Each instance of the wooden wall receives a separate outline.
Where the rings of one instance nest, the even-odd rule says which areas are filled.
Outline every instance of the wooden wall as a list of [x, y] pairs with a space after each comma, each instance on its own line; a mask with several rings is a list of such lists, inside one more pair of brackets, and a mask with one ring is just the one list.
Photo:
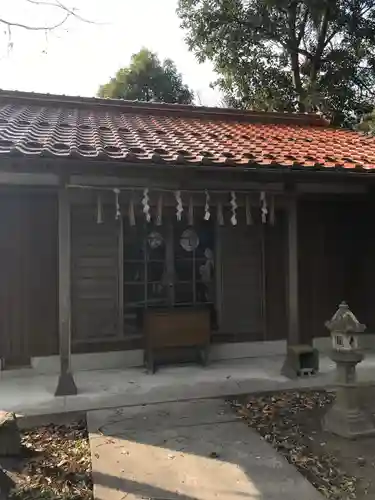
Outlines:
[[40, 192], [31, 193], [21, 189], [0, 191], [0, 357], [5, 358], [5, 363], [8, 367], [28, 364], [30, 356], [38, 356], [56, 354], [58, 350], [57, 299], [57, 199], [55, 194]]
[[213, 336], [215, 341], [256, 341], [285, 339], [287, 335], [286, 300], [286, 260], [287, 256], [286, 227], [286, 213], [282, 210], [276, 210], [275, 225], [262, 224], [258, 216], [253, 226], [247, 226], [243, 218], [236, 227], [228, 226], [220, 228], [221, 289], [222, 321], [219, 334]]
[[[28, 364], [31, 356], [58, 354], [58, 319], [57, 298], [58, 266], [57, 243], [57, 194], [42, 191], [12, 190], [0, 191], [0, 357], [5, 358], [8, 367]], [[375, 283], [375, 204], [367, 199], [342, 196], [306, 197], [298, 203], [300, 314], [301, 341], [308, 342], [314, 337], [328, 335], [323, 323], [331, 317], [341, 300], [346, 300], [360, 320], [366, 324], [370, 333], [375, 333], [375, 313], [373, 288]], [[221, 284], [222, 322], [220, 330], [213, 335], [215, 342], [283, 339], [287, 337], [286, 277], [287, 267], [286, 212], [277, 211], [275, 225], [262, 225], [258, 220], [255, 226], [247, 227], [242, 220], [237, 227], [225, 226], [219, 229], [221, 241]], [[118, 322], [118, 229], [113, 213], [109, 214], [104, 225], [97, 225], [95, 218], [95, 207], [73, 207], [72, 228], [72, 286], [73, 352], [83, 352], [141, 347], [122, 338]]]
[[[374, 296], [375, 274], [375, 202], [364, 196], [342, 195], [312, 195], [301, 198], [298, 203], [299, 285], [300, 331], [302, 342], [311, 342], [314, 337], [330, 335], [324, 324], [333, 314], [342, 300], [346, 300], [361, 322], [367, 324], [367, 332], [375, 334], [375, 305]], [[287, 305], [286, 301], [287, 273], [287, 213], [281, 210], [276, 213], [276, 225], [259, 226], [263, 234], [253, 235], [252, 245], [263, 239], [263, 259], [265, 299], [262, 310], [264, 326], [258, 319], [259, 328], [244, 334], [238, 330], [237, 314], [232, 313], [232, 335], [220, 338], [227, 341], [256, 340], [275, 340], [287, 338]], [[226, 292], [228, 303], [236, 303], [235, 283], [242, 283], [249, 275], [249, 268], [243, 265], [243, 258], [236, 259], [235, 254], [246, 255], [245, 248], [250, 246], [250, 240], [245, 243], [237, 236], [224, 245], [228, 252], [223, 256], [222, 265], [230, 267], [229, 287]], [[239, 251], [235, 242], [242, 245]], [[251, 276], [259, 276], [254, 271]]]
[[[44, 356], [58, 353], [58, 309], [57, 288], [58, 278], [57, 231], [57, 195], [41, 190], [32, 192], [20, 188], [0, 191], [0, 357], [5, 359], [8, 367], [28, 364], [31, 356]], [[375, 281], [375, 202], [363, 197], [310, 195], [298, 201], [299, 273], [301, 340], [308, 343], [314, 337], [328, 335], [323, 323], [331, 317], [341, 300], [346, 300], [359, 319], [367, 325], [367, 332], [375, 333], [374, 285]], [[219, 229], [221, 241], [221, 288], [222, 320], [220, 331], [214, 334], [214, 341], [278, 340], [287, 337], [286, 277], [287, 267], [286, 212], [277, 211], [275, 225], [262, 225], [258, 220], [255, 226], [247, 227], [242, 219], [237, 227], [227, 226]], [[118, 320], [118, 228], [112, 211], [106, 218], [106, 224], [98, 225], [95, 219], [95, 205], [87, 208], [75, 206], [73, 210], [72, 225], [72, 281], [73, 351], [108, 350], [140, 347], [140, 341], [135, 345], [120, 336]]]
[[263, 306], [262, 259], [262, 240], [261, 227], [259, 223], [248, 227], [243, 217], [239, 217], [239, 222], [237, 226], [233, 226], [228, 223], [224, 226], [219, 228], [220, 262], [217, 264], [221, 266], [221, 281], [218, 285], [220, 289], [221, 315], [220, 332], [231, 335], [234, 339], [243, 337], [254, 340], [260, 340], [264, 338]]
[[360, 320], [367, 323], [370, 329], [375, 329], [375, 316], [372, 304], [373, 286], [375, 282], [375, 266], [373, 262], [375, 247], [374, 231], [372, 227], [372, 217], [367, 201], [362, 198], [352, 198], [342, 195], [335, 197], [325, 197], [301, 200], [298, 207], [299, 241], [299, 273], [301, 334], [303, 341], [309, 341], [314, 337], [326, 336], [330, 333], [323, 325], [333, 314], [342, 300], [346, 300]]
[[265, 261], [264, 266], [265, 274], [264, 278], [265, 282], [265, 303], [266, 333], [265, 340], [279, 340], [287, 338], [287, 320], [286, 291], [287, 255], [287, 235], [286, 230], [287, 214], [283, 209], [276, 212], [275, 224], [273, 226], [268, 224], [263, 226], [264, 234], [264, 245]]
[[[119, 338], [119, 305], [118, 300], [119, 286], [118, 227], [119, 221], [115, 220], [113, 210], [104, 209], [104, 224], [97, 224], [95, 205], [91, 206], [73, 206], [71, 219], [72, 247], [71, 255], [72, 285], [72, 341], [75, 351], [78, 344], [86, 344], [86, 350], [90, 350], [88, 344], [115, 340]], [[109, 345], [106, 350], [112, 350]]]

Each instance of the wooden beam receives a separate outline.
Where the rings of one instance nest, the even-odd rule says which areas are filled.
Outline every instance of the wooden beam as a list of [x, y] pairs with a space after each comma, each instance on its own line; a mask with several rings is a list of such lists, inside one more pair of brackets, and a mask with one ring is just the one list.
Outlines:
[[288, 324], [288, 345], [296, 345], [300, 343], [299, 320], [299, 298], [298, 275], [298, 222], [297, 201], [297, 197], [292, 197], [289, 202], [288, 211], [288, 257], [287, 286]]
[[[178, 173], [170, 173], [166, 176], [160, 177], [153, 175], [133, 177], [124, 177], [92, 175], [70, 175], [70, 183], [75, 186], [81, 186], [104, 187], [108, 188], [115, 187], [123, 187], [128, 188], [132, 186], [140, 188], [145, 187], [156, 190], [159, 188], [168, 189], [181, 189], [182, 183], [184, 190], [205, 189], [216, 189], [228, 191], [228, 179], [213, 178], [212, 174], [207, 176], [205, 181], [201, 177], [182, 182]], [[264, 191], [276, 193], [284, 193], [284, 184], [281, 182], [258, 182], [244, 179], [230, 182], [230, 190], [236, 190], [243, 191], [247, 190], [255, 192]]]
[[58, 383], [55, 394], [57, 396], [77, 395], [77, 388], [71, 370], [71, 270], [70, 255], [71, 251], [70, 206], [69, 193], [67, 189], [60, 187], [58, 194], [58, 242], [59, 264], [59, 329], [60, 373]]
[[369, 189], [369, 184], [359, 183], [355, 183], [332, 183], [334, 182], [326, 183], [296, 183], [296, 191], [299, 193], [306, 193], [329, 194], [366, 194]]
[[0, 184], [11, 185], [39, 186], [58, 186], [59, 180], [58, 175], [51, 173], [24, 173], [4, 172], [0, 171]]

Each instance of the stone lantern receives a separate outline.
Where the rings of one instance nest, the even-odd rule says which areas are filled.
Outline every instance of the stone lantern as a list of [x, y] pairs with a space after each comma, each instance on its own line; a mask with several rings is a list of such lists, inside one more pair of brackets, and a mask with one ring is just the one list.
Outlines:
[[346, 303], [342, 302], [333, 317], [324, 324], [330, 330], [332, 341], [332, 349], [330, 357], [336, 364], [336, 372], [337, 392], [335, 402], [325, 417], [324, 422], [325, 429], [338, 435], [349, 438], [354, 438], [363, 435], [375, 435], [375, 428], [370, 415], [360, 408], [358, 389], [356, 382], [356, 365], [362, 361], [364, 357], [363, 353], [359, 350], [358, 335], [365, 331], [366, 326], [359, 322]]
[[367, 327], [360, 323], [349, 308], [346, 302], [342, 302], [331, 320], [327, 321], [325, 325], [330, 331], [332, 339], [332, 344], [333, 350], [343, 352], [354, 351], [358, 350], [358, 334], [363, 333]]

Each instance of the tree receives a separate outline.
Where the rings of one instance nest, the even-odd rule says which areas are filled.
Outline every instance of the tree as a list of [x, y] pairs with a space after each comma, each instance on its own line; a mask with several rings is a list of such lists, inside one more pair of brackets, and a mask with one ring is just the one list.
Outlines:
[[139, 52], [132, 56], [130, 65], [119, 70], [116, 74], [107, 84], [100, 86], [97, 96], [104, 97], [117, 98], [133, 100], [166, 102], [169, 103], [181, 103], [188, 104], [192, 103], [194, 97], [193, 92], [189, 89], [187, 85], [183, 84], [182, 77], [177, 71], [175, 64], [168, 58], [162, 64], [155, 54], [144, 48]]
[[219, 77], [215, 84], [223, 91], [226, 103], [232, 106], [265, 110], [279, 110], [319, 111], [330, 114], [337, 123], [371, 110], [375, 91], [375, 0], [179, 0], [178, 13], [182, 21], [182, 26], [187, 32], [187, 43], [201, 61], [212, 60]]

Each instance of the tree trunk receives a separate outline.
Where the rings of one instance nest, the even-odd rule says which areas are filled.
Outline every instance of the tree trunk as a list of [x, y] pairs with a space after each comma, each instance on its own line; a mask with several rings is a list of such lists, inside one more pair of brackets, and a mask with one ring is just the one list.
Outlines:
[[296, 32], [297, 2], [291, 2], [288, 12], [289, 36], [289, 45], [293, 84], [298, 98], [297, 106], [299, 112], [305, 112], [305, 106], [303, 100], [303, 88], [301, 80], [299, 59], [298, 46], [298, 42]]
[[297, 95], [298, 96], [298, 100], [297, 104], [299, 112], [305, 112], [305, 104], [303, 101], [303, 96], [304, 94], [301, 80], [299, 63], [298, 56], [298, 52], [292, 52], [291, 55], [292, 77], [293, 84]]
[[318, 74], [321, 66], [321, 61], [324, 49], [325, 49], [329, 22], [329, 13], [330, 11], [329, 6], [329, 2], [328, 2], [322, 18], [321, 24], [316, 51], [314, 55], [312, 60], [312, 64], [310, 74], [310, 88], [315, 88]]

